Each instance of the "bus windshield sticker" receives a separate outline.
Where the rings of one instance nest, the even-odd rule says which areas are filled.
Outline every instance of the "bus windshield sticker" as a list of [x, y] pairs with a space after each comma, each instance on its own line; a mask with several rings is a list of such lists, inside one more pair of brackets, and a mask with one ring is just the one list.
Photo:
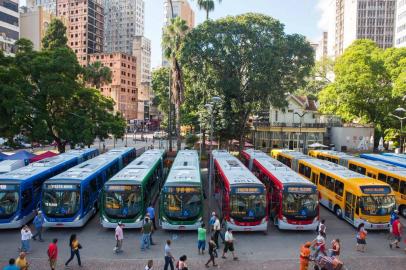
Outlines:
[[389, 194], [391, 191], [390, 187], [386, 186], [360, 186], [361, 189], [364, 194]]

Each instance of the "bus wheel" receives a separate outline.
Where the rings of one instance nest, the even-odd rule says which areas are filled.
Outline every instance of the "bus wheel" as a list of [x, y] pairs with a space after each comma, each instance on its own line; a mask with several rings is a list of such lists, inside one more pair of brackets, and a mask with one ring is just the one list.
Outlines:
[[406, 218], [406, 206], [401, 206], [399, 210], [401, 210], [398, 212], [400, 212], [402, 216]]
[[334, 211], [337, 217], [341, 219], [342, 217], [342, 211], [340, 207], [338, 206], [336, 206], [335, 209], [335, 211]]

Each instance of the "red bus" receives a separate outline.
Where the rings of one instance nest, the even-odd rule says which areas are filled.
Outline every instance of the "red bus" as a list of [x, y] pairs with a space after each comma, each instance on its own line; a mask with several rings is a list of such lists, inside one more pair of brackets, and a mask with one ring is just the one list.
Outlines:
[[237, 231], [262, 231], [267, 232], [268, 222], [268, 212], [267, 205], [268, 205], [265, 187], [241, 162], [241, 161], [224, 150], [214, 150], [213, 152], [215, 179], [215, 196], [220, 205], [222, 216], [227, 228]]
[[247, 167], [259, 178], [266, 187], [268, 196], [270, 215], [273, 219], [275, 224], [279, 229], [294, 230], [316, 230], [319, 223], [319, 196], [315, 185], [280, 162], [272, 158], [263, 152], [251, 149], [242, 151], [242, 158]]

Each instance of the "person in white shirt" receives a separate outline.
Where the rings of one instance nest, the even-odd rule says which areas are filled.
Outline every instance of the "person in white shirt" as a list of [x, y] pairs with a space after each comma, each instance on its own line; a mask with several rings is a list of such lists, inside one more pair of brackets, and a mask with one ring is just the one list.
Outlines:
[[115, 230], [115, 233], [116, 245], [114, 249], [115, 252], [117, 253], [122, 252], [122, 246], [124, 237], [123, 236], [123, 230], [124, 224], [120, 221], [117, 226]]
[[27, 225], [24, 225], [21, 231], [21, 246], [20, 251], [22, 252], [29, 253], [30, 251], [30, 240], [32, 237], [32, 233], [30, 229]]
[[229, 250], [232, 253], [234, 261], [239, 259], [235, 256], [234, 249], [234, 239], [231, 228], [228, 228], [226, 233], [225, 234], [225, 246], [223, 252], [222, 258], [225, 259], [226, 259], [226, 254]]
[[153, 260], [148, 260], [148, 262], [146, 266], [145, 265], [145, 270], [152, 270], [153, 264]]
[[218, 239], [221, 231], [221, 226], [220, 221], [217, 215], [216, 214], [215, 219], [213, 226], [214, 235], [216, 246], [219, 247]]

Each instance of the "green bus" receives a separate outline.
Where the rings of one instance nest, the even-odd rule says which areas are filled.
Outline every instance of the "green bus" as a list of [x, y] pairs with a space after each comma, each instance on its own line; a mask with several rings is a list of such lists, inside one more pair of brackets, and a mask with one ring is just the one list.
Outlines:
[[178, 152], [167, 178], [160, 195], [160, 212], [159, 210], [160, 223], [163, 229], [168, 230], [196, 230], [200, 227], [203, 220], [203, 191], [200, 170], [198, 153], [194, 150], [182, 150]]
[[163, 158], [164, 160], [165, 150], [156, 149], [154, 150], [149, 150], [145, 152], [105, 183], [103, 189], [101, 196], [100, 210], [100, 221], [103, 227], [108, 228], [115, 228], [120, 220], [124, 224], [126, 228], [141, 228], [143, 219], [146, 213], [146, 209], [155, 199], [158, 195], [163, 183], [164, 177]]

